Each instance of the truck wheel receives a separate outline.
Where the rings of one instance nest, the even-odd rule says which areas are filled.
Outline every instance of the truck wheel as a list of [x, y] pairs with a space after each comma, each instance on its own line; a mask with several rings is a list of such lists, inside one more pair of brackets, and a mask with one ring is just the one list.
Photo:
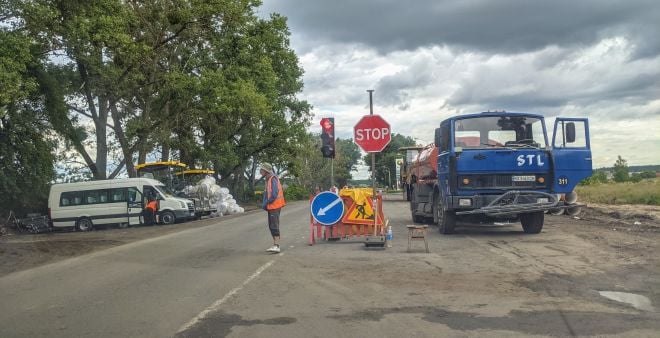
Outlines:
[[160, 215], [160, 220], [162, 224], [167, 225], [174, 224], [176, 221], [176, 217], [172, 211], [166, 210], [167, 211], [163, 211]]
[[80, 218], [76, 223], [76, 229], [80, 231], [89, 231], [93, 230], [94, 227], [92, 222], [91, 219], [87, 218]]
[[412, 208], [412, 204], [411, 207], [411, 217], [414, 223], [424, 223], [424, 217], [415, 214], [415, 209]]
[[521, 214], [520, 217], [521, 222], [524, 232], [530, 234], [537, 234], [541, 232], [544, 222], [544, 211], [539, 211], [541, 212], [537, 212]]
[[455, 211], [451, 211], [445, 210], [442, 206], [438, 205], [437, 210], [438, 208], [439, 222], [439, 230], [441, 234], [453, 234], [455, 229], [456, 219]]
[[436, 225], [439, 225], [442, 217], [441, 212], [442, 207], [439, 203], [439, 198], [436, 194], [433, 199], [432, 210], [432, 215], [433, 215], [432, 219], [432, 223]]

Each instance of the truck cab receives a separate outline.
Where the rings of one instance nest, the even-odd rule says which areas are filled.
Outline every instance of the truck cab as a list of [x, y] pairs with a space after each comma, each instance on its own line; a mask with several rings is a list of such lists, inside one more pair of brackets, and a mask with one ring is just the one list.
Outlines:
[[[419, 177], [425, 181], [416, 185], [411, 208], [413, 219], [432, 218], [443, 234], [453, 233], [457, 219], [463, 218], [479, 221], [488, 221], [500, 219], [520, 220], [526, 233], [539, 233], [543, 227], [545, 211], [560, 207], [559, 195], [572, 192], [577, 183], [592, 175], [592, 163], [589, 138], [588, 120], [581, 118], [559, 118], [555, 120], [552, 140], [548, 138], [544, 117], [536, 114], [500, 112], [485, 112], [487, 113], [464, 115], [450, 118], [441, 122], [435, 133], [434, 143], [430, 148], [427, 155], [433, 157], [425, 163], [435, 160], [433, 177]], [[425, 162], [423, 150], [418, 157], [420, 163]]]

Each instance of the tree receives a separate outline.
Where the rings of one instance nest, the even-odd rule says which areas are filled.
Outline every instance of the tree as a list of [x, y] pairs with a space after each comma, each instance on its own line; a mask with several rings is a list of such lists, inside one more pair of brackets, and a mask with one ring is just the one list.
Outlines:
[[624, 182], [628, 180], [629, 180], [629, 171], [627, 163], [628, 162], [624, 159], [619, 155], [618, 154], [618, 158], [615, 163], [613, 169], [613, 177], [615, 182]]
[[[402, 147], [413, 146], [417, 145], [414, 139], [410, 137], [395, 133], [392, 137], [391, 141], [382, 152], [376, 154], [376, 180], [382, 184], [389, 184], [388, 179], [388, 169], [390, 177], [392, 183], [395, 181], [396, 173], [396, 165], [395, 160], [402, 156], [398, 149]], [[363, 158], [364, 162], [368, 165], [371, 172], [371, 154], [366, 154]]]
[[213, 167], [227, 183], [238, 187], [244, 179], [243, 171], [257, 158], [267, 158], [271, 161], [286, 161], [290, 156], [292, 147], [306, 134], [305, 128], [309, 123], [310, 105], [294, 96], [302, 90], [302, 72], [297, 57], [289, 45], [289, 33], [285, 17], [274, 14], [268, 19], [259, 18], [254, 12], [261, 2], [216, 0], [202, 1], [179, 0], [167, 1], [123, 1], [109, 0], [77, 2], [35, 0], [12, 2], [11, 15], [3, 15], [3, 24], [28, 34], [40, 54], [47, 55], [37, 67], [39, 85], [48, 95], [47, 113], [52, 126], [68, 147], [74, 150], [95, 179], [114, 178], [125, 166], [127, 174], [134, 175], [133, 163], [143, 163], [159, 154], [162, 160], [178, 159], [194, 167]]
[[338, 166], [342, 166], [344, 170], [348, 173], [355, 170], [358, 162], [360, 160], [361, 154], [359, 147], [354, 143], [352, 139], [336, 139], [336, 146], [338, 153], [337, 157], [338, 161]]
[[[290, 175], [298, 184], [306, 188], [311, 192], [317, 185], [322, 189], [328, 189], [331, 185], [331, 171], [332, 159], [324, 158], [319, 150], [321, 146], [321, 140], [318, 134], [307, 134], [294, 153], [295, 155], [290, 163]], [[334, 160], [334, 173], [335, 185], [339, 187], [347, 185], [352, 176], [351, 171], [355, 169], [356, 164], [360, 157], [360, 153], [357, 146], [349, 139], [336, 139], [336, 157]]]
[[0, 216], [5, 216], [11, 209], [20, 215], [30, 212], [43, 212], [46, 207], [49, 183], [55, 176], [53, 165], [54, 159], [52, 152], [54, 145], [45, 132], [51, 128], [44, 117], [45, 98], [38, 85], [33, 70], [40, 56], [32, 52], [32, 41], [20, 32], [0, 28], [0, 89], [0, 150], [0, 206]]

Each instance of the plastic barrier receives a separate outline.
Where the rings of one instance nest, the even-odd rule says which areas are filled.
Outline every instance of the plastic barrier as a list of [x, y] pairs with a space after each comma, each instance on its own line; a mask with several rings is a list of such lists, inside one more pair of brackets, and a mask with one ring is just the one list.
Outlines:
[[[315, 221], [310, 211], [310, 230], [309, 245], [314, 245], [317, 240], [337, 240], [371, 236], [375, 235], [380, 236], [385, 236], [384, 216], [382, 202], [382, 195], [378, 194], [376, 201], [376, 223], [374, 232], [374, 212], [371, 189], [342, 189], [339, 194], [343, 201], [344, 205], [344, 214], [340, 222], [330, 225], [323, 225]], [[314, 197], [310, 196], [310, 206]]]

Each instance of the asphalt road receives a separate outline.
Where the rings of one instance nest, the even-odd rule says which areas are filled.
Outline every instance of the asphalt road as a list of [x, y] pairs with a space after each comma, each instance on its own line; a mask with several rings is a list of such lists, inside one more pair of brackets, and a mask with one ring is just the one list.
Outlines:
[[[657, 249], [657, 234], [632, 238], [615, 232], [593, 235], [582, 228], [590, 225], [574, 224], [570, 218], [550, 218], [540, 235], [524, 235], [519, 224], [489, 226], [467, 225], [454, 236], [441, 236], [433, 226], [428, 234], [431, 253], [406, 253], [405, 224], [410, 224], [408, 208], [403, 201], [385, 201], [385, 213], [394, 229], [393, 247], [385, 250], [368, 250], [358, 241], [322, 242], [309, 247], [308, 203], [292, 203], [282, 212], [283, 252], [275, 256], [264, 251], [271, 244], [264, 213], [259, 212], [116, 247], [0, 277], [0, 337], [168, 337], [228, 336], [247, 337], [379, 337], [496, 336], [656, 336], [660, 335], [660, 266], [656, 254], [646, 254]], [[636, 306], [600, 296], [599, 291], [624, 292], [647, 298], [635, 301]]]

